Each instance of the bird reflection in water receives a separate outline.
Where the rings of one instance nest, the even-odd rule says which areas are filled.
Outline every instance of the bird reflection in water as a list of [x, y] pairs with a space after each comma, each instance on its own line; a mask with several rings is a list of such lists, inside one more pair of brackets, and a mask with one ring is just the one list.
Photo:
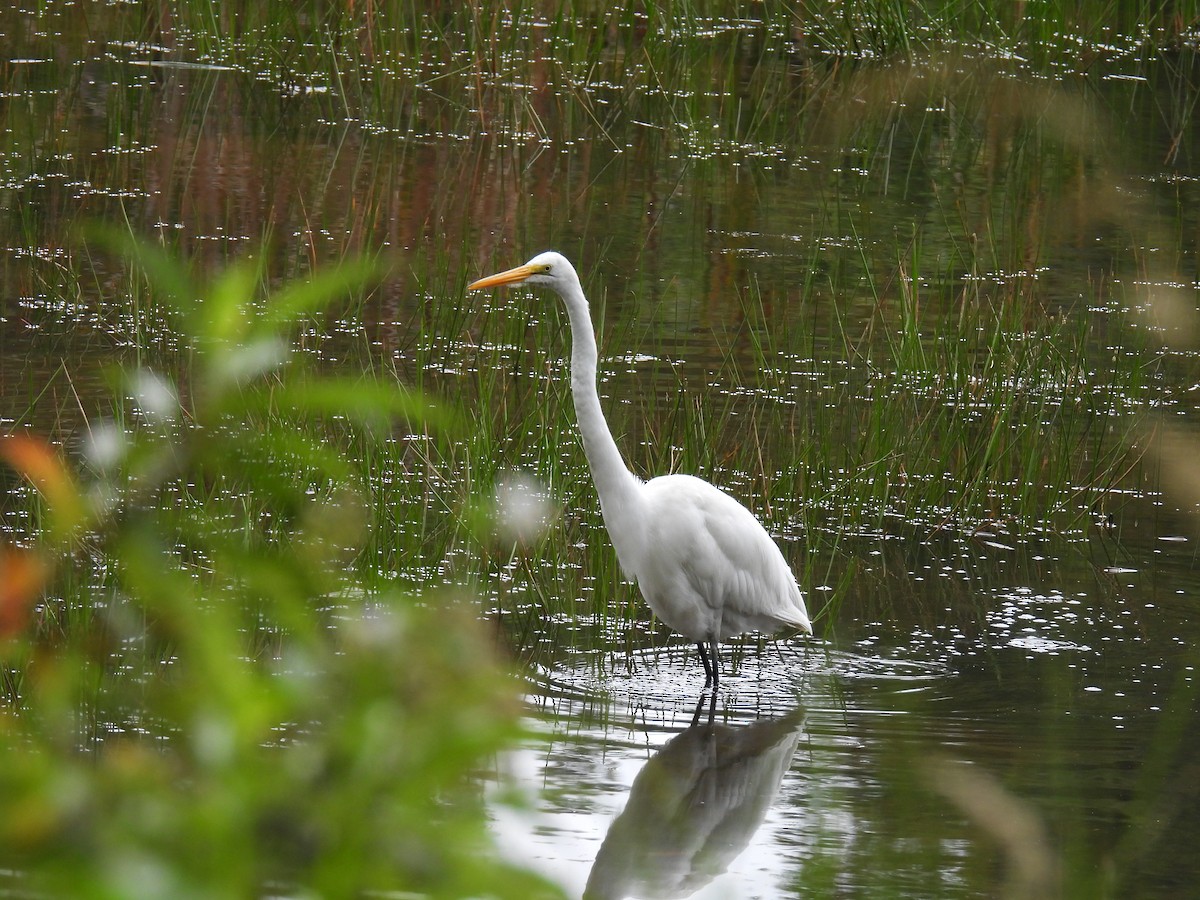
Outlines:
[[684, 898], [692, 895], [724, 872], [749, 843], [775, 797], [797, 747], [804, 722], [804, 713], [798, 709], [785, 716], [738, 727], [713, 723], [711, 706], [701, 722], [706, 700], [702, 697], [691, 726], [672, 739], [647, 762], [633, 782], [626, 807], [611, 825], [594, 864], [583, 895], [586, 900], [606, 898]]

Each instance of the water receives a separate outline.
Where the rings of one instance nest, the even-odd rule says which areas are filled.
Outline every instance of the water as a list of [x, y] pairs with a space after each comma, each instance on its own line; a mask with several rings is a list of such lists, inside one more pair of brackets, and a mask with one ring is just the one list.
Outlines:
[[[149, 39], [133, 19], [92, 9], [87, 29], [63, 8], [40, 22], [18, 8], [3, 14], [0, 270], [0, 425], [52, 434], [72, 448], [111, 413], [106, 385], [112, 366], [150, 360], [174, 379], [171, 334], [124, 288], [118, 265], [67, 240], [81, 219], [117, 222], [176, 244], [204, 267], [240, 253], [266, 254], [277, 282], [363, 247], [393, 254], [393, 275], [362, 309], [305, 326], [296, 343], [324, 366], [394, 369], [404, 379], [469, 402], [497, 400], [480, 382], [499, 365], [506, 417], [564, 406], [562, 325], [546, 298], [462, 298], [466, 281], [553, 246], [577, 260], [601, 323], [603, 396], [622, 443], [642, 470], [697, 469], [755, 503], [802, 571], [811, 609], [824, 611], [816, 639], [725, 648], [726, 679], [707, 725], [700, 668], [690, 648], [647, 624], [597, 611], [637, 602], [611, 571], [585, 473], [567, 420], [550, 412], [504, 442], [504, 451], [549, 481], [564, 509], [543, 558], [483, 570], [484, 606], [500, 620], [524, 669], [530, 738], [500, 763], [500, 778], [528, 797], [524, 811], [493, 802], [494, 832], [504, 851], [580, 893], [611, 867], [697, 897], [1074, 895], [1183, 896], [1196, 881], [1197, 794], [1185, 738], [1196, 729], [1195, 503], [1159, 469], [1158, 426], [1193, 427], [1197, 358], [1193, 348], [1195, 185], [1190, 129], [1171, 93], [1186, 79], [1190, 51], [1162, 60], [1122, 46], [1081, 83], [1070, 65], [1044, 82], [1007, 57], [875, 67], [797, 63], [782, 29], [756, 22], [699, 22], [667, 71], [652, 40], [618, 24], [605, 53], [549, 63], [499, 22], [492, 65], [465, 50], [475, 38], [417, 23], [426, 52], [387, 58], [361, 92], [299, 52], [276, 66], [250, 46], [205, 47], [186, 27]], [[901, 430], [981, 429], [1012, 412], [1015, 439], [976, 494], [925, 461], [964, 461], [935, 442], [895, 467], [889, 444]], [[1047, 322], [1078, 338], [1079, 366], [1044, 369]], [[711, 799], [674, 819], [662, 808], [692, 782]], [[988, 385], [1015, 385], [1018, 410], [998, 411]], [[720, 828], [715, 812], [732, 782], [744, 799]], [[30, 525], [15, 505], [3, 507], [5, 529], [18, 535]], [[995, 358], [1033, 362], [988, 381]], [[457, 571], [451, 556], [402, 579]], [[1037, 464], [1065, 446], [1076, 449], [1069, 465]], [[1009, 825], [1028, 821], [1034, 838], [1012, 838]], [[1002, 326], [1005, 352], [986, 353]]]
[[[763, 776], [770, 803], [750, 835], [743, 832], [745, 811], [730, 812], [729, 833], [718, 831], [709, 812], [720, 789], [684, 817], [712, 842], [696, 837], [686, 850], [700, 897], [769, 897], [811, 892], [877, 896], [976, 896], [1007, 884], [1019, 896], [1081, 894], [1100, 888], [1083, 874], [1092, 865], [1137, 863], [1137, 896], [1166, 896], [1193, 882], [1194, 867], [1155, 844], [1154, 834], [1193, 835], [1197, 822], [1192, 798], [1168, 799], [1180, 784], [1187, 754], [1163, 753], [1163, 734], [1193, 727], [1196, 657], [1186, 621], [1198, 583], [1192, 566], [1173, 552], [1149, 569], [1108, 565], [1113, 546], [1099, 540], [1058, 558], [1021, 550], [981, 550], [950, 566], [944, 547], [875, 563], [868, 588], [847, 598], [836, 639], [750, 648], [715, 700], [715, 721], [725, 728], [746, 729], [794, 715], [799, 740], [778, 752], [792, 757], [781, 779]], [[595, 658], [565, 660], [539, 674], [531, 697], [539, 739], [514, 754], [507, 767], [532, 798], [529, 812], [501, 814], [496, 829], [503, 846], [580, 893], [621, 815], [638, 816], [639, 772], [652, 772], [657, 753], [689, 728], [704, 676], [689, 647], [673, 644], [602, 668]], [[1009, 846], [1006, 822], [979, 822], [969, 804], [986, 787], [1038, 824], [1029, 846]], [[913, 604], [873, 615], [870, 595], [891, 600], [908, 595]], [[1029, 874], [1026, 853], [1044, 854], [1054, 877]], [[958, 791], [952, 778], [961, 762], [980, 781]], [[673, 788], [696, 775], [690, 770], [667, 781]], [[677, 866], [679, 853], [664, 853], [664, 867]], [[1174, 549], [1190, 542], [1176, 538], [1159, 542]], [[658, 824], [639, 840], [653, 844]], [[629, 896], [670, 896], [646, 890]]]

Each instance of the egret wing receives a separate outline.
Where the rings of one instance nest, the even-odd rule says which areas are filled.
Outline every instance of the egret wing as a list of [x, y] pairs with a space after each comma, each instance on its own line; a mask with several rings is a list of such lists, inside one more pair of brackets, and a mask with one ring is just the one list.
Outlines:
[[[716, 487], [691, 476], [675, 475], [653, 480], [646, 486], [653, 488], [653, 524], [647, 555], [658, 570], [677, 573], [669, 589], [678, 594], [690, 594], [690, 602], [701, 605], [712, 616], [706, 630], [722, 638], [748, 631], [773, 631], [783, 625], [811, 628], [796, 581], [779, 548], [756, 519], [745, 507]], [[656, 608], [669, 625], [673, 623]]]

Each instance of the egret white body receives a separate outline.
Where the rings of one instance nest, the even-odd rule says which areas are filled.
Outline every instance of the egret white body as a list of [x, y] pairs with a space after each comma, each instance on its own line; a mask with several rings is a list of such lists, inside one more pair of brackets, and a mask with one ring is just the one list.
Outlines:
[[637, 583], [650, 609], [668, 626], [697, 643], [709, 684], [720, 680], [716, 642], [750, 631], [771, 632], [790, 627], [811, 633], [811, 623], [794, 575], [779, 548], [753, 514], [723, 490], [685, 473], [660, 476], [644, 482], [631, 472], [623, 460], [604, 417], [597, 392], [597, 347], [587, 302], [575, 269], [563, 255], [548, 251], [515, 268], [475, 281], [468, 290], [520, 283], [549, 287], [560, 295], [566, 307], [572, 335], [571, 383], [579, 430], [607, 529], [625, 575]]

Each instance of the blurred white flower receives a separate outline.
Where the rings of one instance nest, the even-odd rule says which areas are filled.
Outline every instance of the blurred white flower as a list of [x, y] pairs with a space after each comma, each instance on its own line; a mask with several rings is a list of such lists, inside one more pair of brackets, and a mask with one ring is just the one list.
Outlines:
[[555, 516], [556, 510], [548, 498], [545, 486], [527, 473], [511, 472], [500, 475], [495, 486], [495, 512], [494, 519], [498, 536], [507, 542], [527, 543], [535, 538], [548, 527]]
[[291, 351], [286, 342], [277, 336], [270, 336], [228, 348], [221, 358], [221, 376], [232, 382], [243, 384], [274, 370], [286, 363], [290, 355]]
[[172, 384], [165, 378], [147, 369], [137, 369], [130, 380], [129, 390], [140, 411], [152, 420], [161, 423], [174, 421], [179, 411], [179, 403], [177, 394]]
[[107, 471], [117, 466], [123, 458], [128, 448], [128, 440], [121, 428], [111, 420], [103, 420], [90, 425], [83, 449], [85, 457], [94, 468], [100, 471]]

